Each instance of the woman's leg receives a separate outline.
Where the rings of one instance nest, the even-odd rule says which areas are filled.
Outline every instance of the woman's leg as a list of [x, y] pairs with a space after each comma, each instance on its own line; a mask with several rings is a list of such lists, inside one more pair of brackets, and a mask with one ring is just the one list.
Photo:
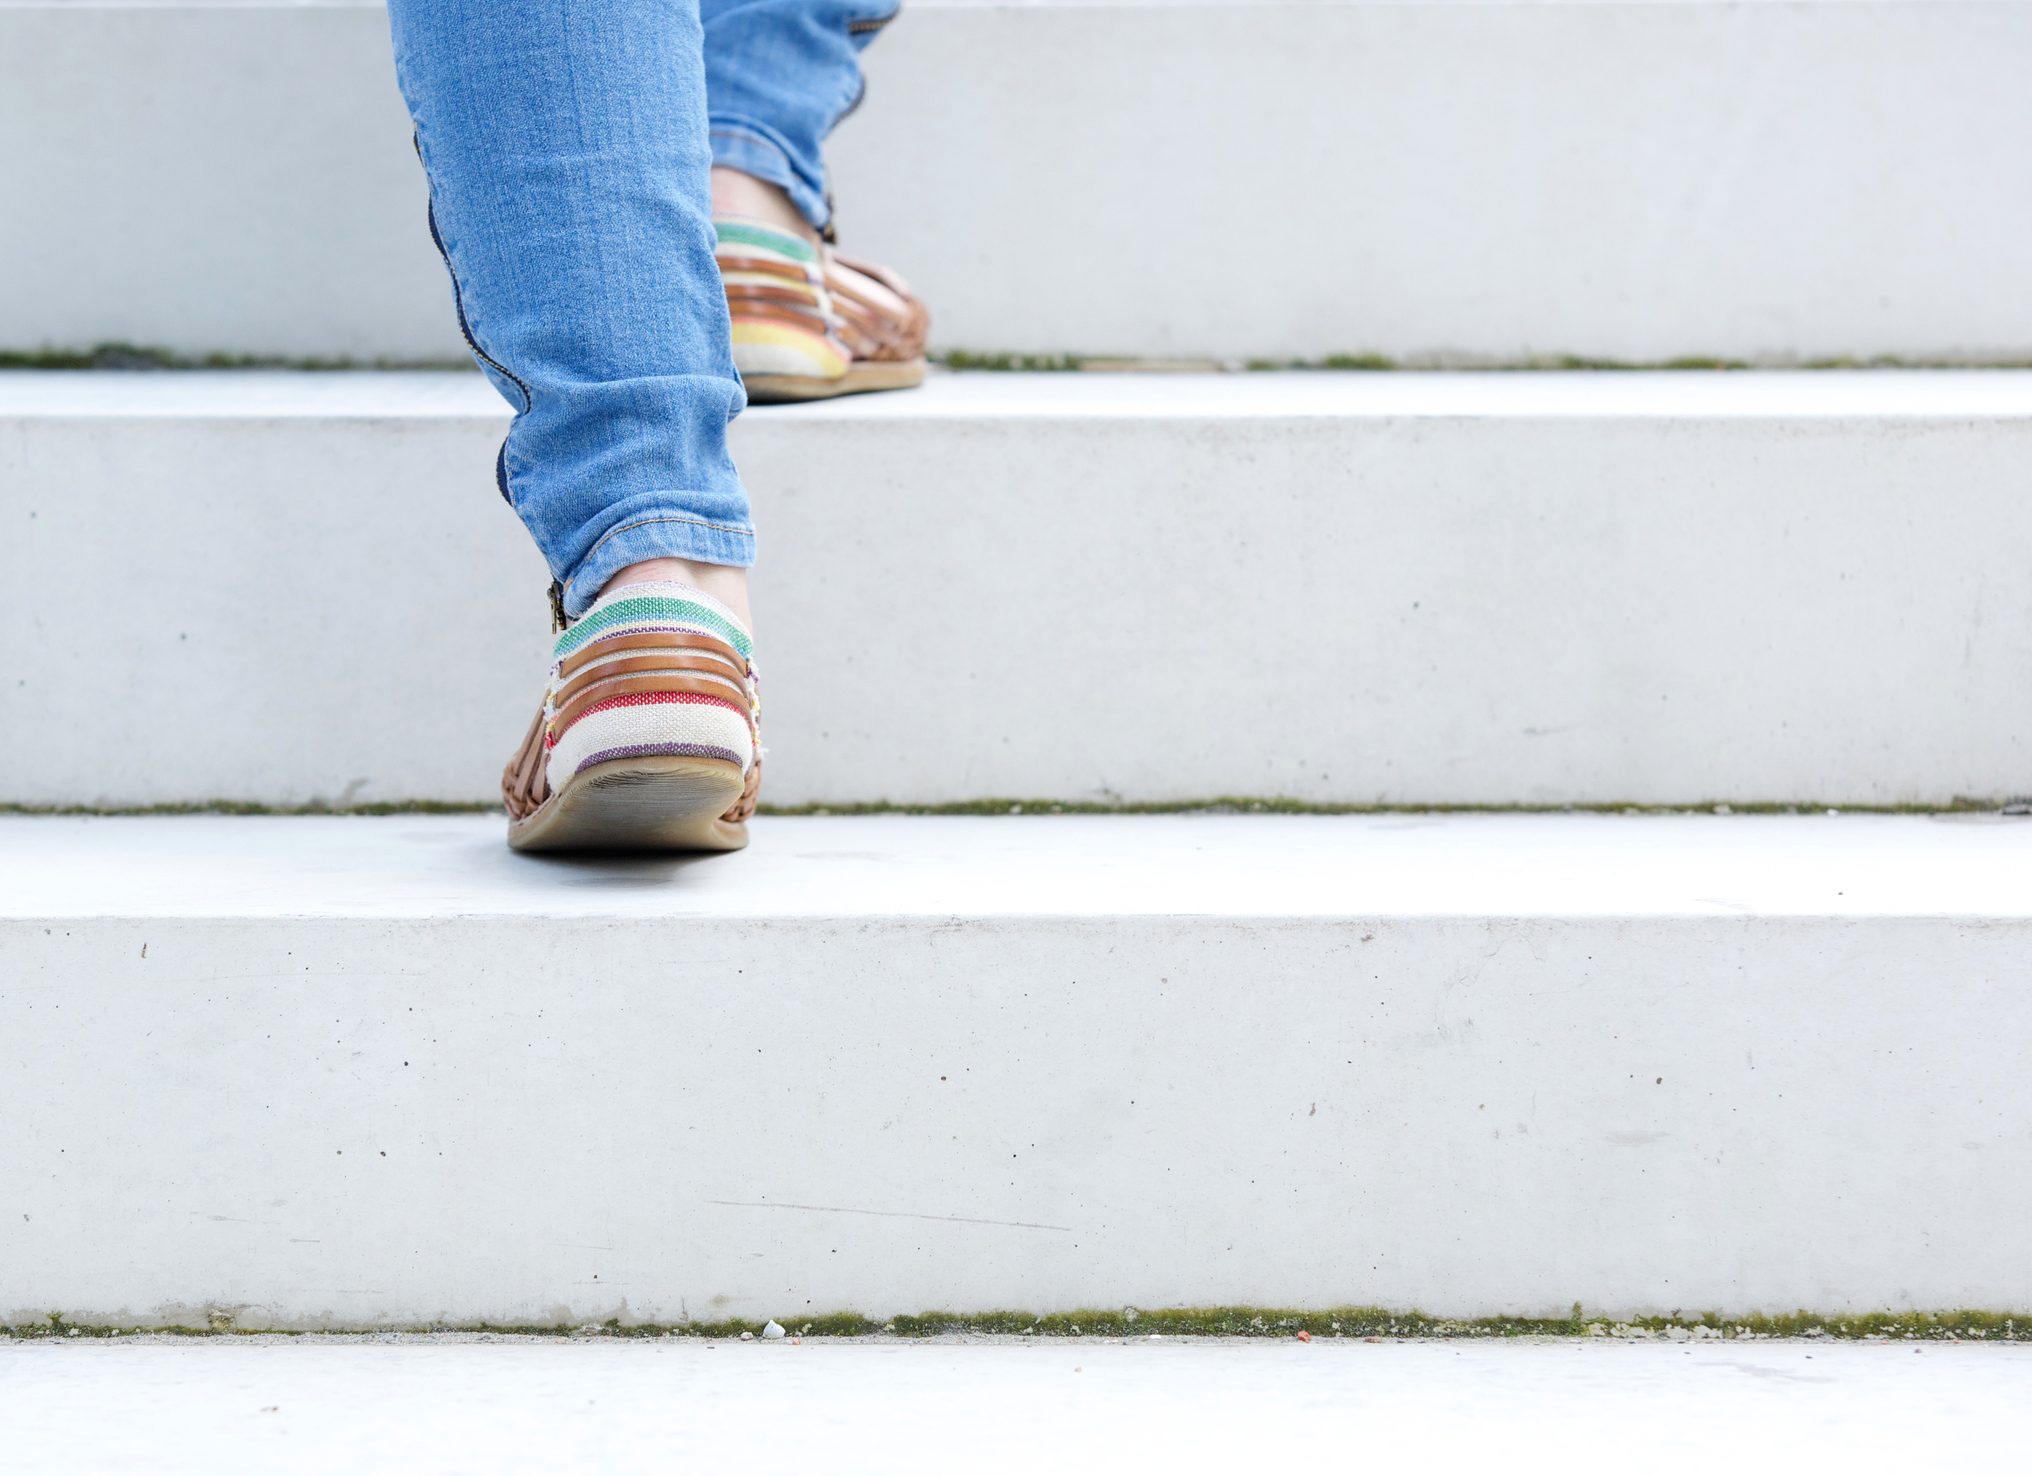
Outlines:
[[859, 103], [865, 87], [858, 55], [897, 12], [901, 0], [701, 0], [713, 164], [767, 185], [812, 231], [822, 230], [830, 224], [832, 206], [821, 146], [834, 127]]
[[579, 616], [618, 573], [651, 558], [736, 568], [752, 564], [754, 542], [747, 499], [726, 448], [727, 424], [745, 403], [730, 351], [729, 319], [714, 253], [702, 29], [695, 0], [390, 0], [396, 60], [431, 189], [432, 225], [452, 273], [458, 309], [477, 359], [517, 413], [497, 462], [497, 483], [550, 562], [567, 615]]
[[897, 0], [701, 0], [712, 149], [713, 210], [721, 226], [720, 260], [731, 308], [734, 358], [756, 402], [818, 398], [859, 391], [908, 387], [922, 381], [928, 315], [901, 278], [883, 268], [842, 258], [829, 247], [832, 204], [822, 150], [830, 131], [859, 103], [864, 87], [858, 55], [897, 10]]
[[748, 503], [727, 451], [727, 424], [746, 402], [730, 351], [730, 321], [715, 256], [701, 28], [695, 0], [389, 0], [396, 59], [431, 189], [432, 228], [451, 269], [458, 310], [477, 360], [517, 413], [497, 461], [498, 485], [550, 561], [561, 622], [544, 705], [503, 777], [511, 844], [525, 848], [733, 849], [744, 843], [759, 774], [757, 703], [742, 571], [754, 555]]

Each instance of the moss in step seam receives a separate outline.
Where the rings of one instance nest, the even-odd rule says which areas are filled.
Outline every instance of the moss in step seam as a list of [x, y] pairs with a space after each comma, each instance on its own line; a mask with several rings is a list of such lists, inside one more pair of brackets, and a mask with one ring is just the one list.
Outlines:
[[992, 352], [976, 352], [956, 348], [935, 356], [935, 361], [948, 369], [1000, 372], [1075, 372], [1082, 368], [1083, 358], [1077, 355]]
[[329, 815], [356, 816], [482, 814], [500, 810], [497, 804], [412, 801], [335, 806], [314, 802], [300, 806], [275, 806], [246, 802], [220, 800], [139, 806], [43, 805], [0, 803], [0, 815], [41, 816], [171, 816], [194, 815], [258, 816], [306, 816]]
[[[1318, 803], [1285, 798], [1216, 797], [1176, 802], [1085, 802], [994, 798], [933, 804], [870, 802], [761, 806], [758, 813], [764, 817], [909, 815], [914, 816], [1091, 815], [1223, 815], [1246, 814], [1333, 815], [1528, 814], [1671, 815], [1818, 815], [1823, 814], [2032, 816], [2032, 798], [2001, 799], [1957, 797], [1944, 804], [1833, 806], [1770, 802], [1699, 803], [1674, 805], [1611, 803], [1576, 805], [1412, 804], [1398, 805]], [[498, 804], [412, 801], [337, 806], [316, 802], [294, 807], [222, 800], [137, 806], [52, 805], [0, 803], [0, 815], [126, 817], [200, 815], [257, 816], [359, 816], [499, 814]]]
[[[1527, 1337], [1596, 1337], [1677, 1341], [1793, 1339], [2032, 1342], [2032, 1315], [1970, 1309], [1936, 1312], [1725, 1314], [1713, 1312], [1618, 1318], [1589, 1314], [1577, 1303], [1566, 1318], [1489, 1317], [1446, 1318], [1367, 1307], [1306, 1311], [1242, 1306], [1151, 1310], [1128, 1308], [1037, 1314], [1019, 1312], [927, 1313], [876, 1320], [850, 1312], [805, 1318], [784, 1325], [795, 1336], [910, 1339], [958, 1335], [1012, 1335], [1054, 1338], [1197, 1337], [1290, 1338], [1302, 1332], [1313, 1338], [1492, 1339]], [[318, 1330], [322, 1332], [402, 1332], [636, 1339], [675, 1337], [722, 1339], [761, 1335], [764, 1323], [740, 1319], [670, 1323], [623, 1323], [617, 1319], [598, 1324], [446, 1322]], [[203, 1323], [114, 1325], [72, 1321], [60, 1312], [0, 1330], [14, 1340], [120, 1337], [148, 1332], [204, 1337], [284, 1334], [315, 1337], [299, 1329], [242, 1326], [234, 1309], [206, 1312]]]
[[1719, 371], [1732, 372], [1906, 370], [1915, 371], [2016, 370], [2032, 368], [2032, 359], [2020, 356], [1931, 360], [1890, 356], [1844, 357], [1803, 360], [1769, 359], [1749, 360], [1707, 356], [1681, 356], [1658, 360], [1630, 360], [1556, 353], [1510, 360], [1457, 355], [1424, 355], [1400, 359], [1376, 353], [1348, 353], [1313, 359], [1249, 359], [1244, 367], [1255, 372], [1301, 371], [1446, 372], [1528, 373], [1549, 372], [1650, 373], [1654, 372]]
[[434, 370], [472, 370], [470, 360], [359, 360], [348, 358], [297, 358], [284, 356], [217, 353], [193, 355], [121, 342], [104, 342], [87, 349], [0, 350], [0, 370], [204, 370], [271, 369], [306, 371]]
[[2032, 812], [2032, 801], [1957, 797], [1942, 805], [1824, 805], [1754, 802], [1672, 805], [1612, 803], [1577, 805], [1444, 804], [1393, 805], [1320, 803], [1283, 798], [1218, 797], [1180, 802], [1078, 802], [995, 799], [921, 805], [882, 802], [761, 807], [760, 814], [778, 816], [856, 816], [894, 814], [940, 816], [1042, 815], [1049, 814], [1120, 815], [1189, 814], [1396, 815], [1468, 814], [1747, 815], [1885, 814], [1889, 815], [1996, 814], [2015, 816]]
[[1497, 358], [1443, 353], [1396, 357], [1377, 352], [1345, 352], [1314, 358], [1174, 359], [1069, 353], [1041, 354], [950, 349], [934, 356], [935, 361], [952, 370], [999, 372], [1069, 372], [1117, 370], [1244, 370], [1250, 372], [1319, 371], [1421, 373], [1440, 372], [1478, 372], [1501, 373], [1564, 372], [1638, 373], [1704, 371], [1755, 372], [1785, 371], [1926, 370], [1934, 371], [2032, 369], [2032, 357], [2008, 356], [1943, 359], [1850, 356], [1802, 360], [1776, 358], [1752, 360], [1702, 355], [1677, 356], [1654, 360], [1631, 360], [1571, 354], [1532, 355], [1520, 358]]
[[[947, 369], [996, 372], [1068, 372], [1120, 370], [1196, 370], [1408, 372], [1461, 371], [1516, 372], [1590, 371], [1631, 372], [1706, 370], [1747, 371], [1782, 369], [1825, 371], [1885, 369], [1932, 370], [2032, 368], [2032, 356], [2008, 356], [1942, 359], [1849, 356], [1796, 361], [1778, 359], [1748, 360], [1696, 355], [1653, 360], [1629, 360], [1569, 354], [1536, 355], [1513, 359], [1434, 354], [1397, 358], [1377, 352], [1345, 352], [1316, 358], [1186, 359], [1078, 353], [1035, 353], [954, 349], [932, 356]], [[311, 371], [422, 370], [472, 371], [470, 359], [329, 358], [216, 352], [197, 354], [114, 341], [83, 348], [0, 349], [0, 370], [205, 370], [260, 369]]]

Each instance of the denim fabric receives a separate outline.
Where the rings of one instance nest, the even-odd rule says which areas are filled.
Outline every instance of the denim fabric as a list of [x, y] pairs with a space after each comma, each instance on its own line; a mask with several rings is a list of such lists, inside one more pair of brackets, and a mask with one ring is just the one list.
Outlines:
[[[432, 230], [451, 270], [456, 309], [479, 364], [517, 413], [497, 461], [497, 483], [548, 559], [569, 615], [581, 614], [620, 567], [659, 555], [745, 567], [754, 557], [748, 501], [727, 451], [727, 424], [746, 402], [731, 356], [729, 317], [714, 257], [704, 29], [697, 0], [389, 0], [396, 64], [430, 186]], [[817, 143], [859, 91], [855, 53], [869, 31], [850, 31], [846, 8], [827, 0], [707, 0], [729, 52], [715, 70], [730, 81], [742, 133], [781, 151], [772, 167], [823, 182]]]
[[865, 86], [857, 56], [899, 9], [900, 0], [701, 0], [713, 161], [779, 185], [814, 227], [825, 228], [831, 219], [831, 202], [822, 155], [823, 139], [860, 102]]

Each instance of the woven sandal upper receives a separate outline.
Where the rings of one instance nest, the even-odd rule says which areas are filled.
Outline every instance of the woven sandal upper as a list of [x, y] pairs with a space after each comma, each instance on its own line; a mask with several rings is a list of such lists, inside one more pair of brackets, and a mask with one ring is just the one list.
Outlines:
[[742, 374], [783, 374], [824, 379], [843, 377], [853, 357], [842, 336], [818, 251], [796, 235], [754, 222], [725, 219], [714, 222], [718, 237], [715, 253], [728, 303], [735, 361]]
[[726, 759], [741, 766], [746, 780], [741, 798], [724, 818], [738, 822], [753, 813], [760, 780], [759, 691], [746, 632], [719, 603], [681, 584], [636, 584], [606, 595], [558, 637], [545, 702], [502, 775], [503, 799], [511, 819], [520, 820], [536, 810], [581, 767], [610, 759], [653, 754], [679, 754]]
[[831, 245], [815, 248], [795, 235], [748, 221], [720, 220], [717, 254], [732, 321], [736, 359], [745, 373], [802, 373], [824, 378], [842, 375], [850, 362], [907, 362], [923, 357], [929, 332], [929, 312], [900, 275], [885, 267], [837, 252]]

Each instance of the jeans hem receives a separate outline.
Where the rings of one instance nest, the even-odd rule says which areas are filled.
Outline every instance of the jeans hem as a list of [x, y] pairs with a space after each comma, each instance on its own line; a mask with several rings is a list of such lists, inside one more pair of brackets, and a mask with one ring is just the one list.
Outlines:
[[830, 221], [830, 204], [823, 192], [814, 190], [798, 172], [788, 152], [778, 144], [757, 133], [729, 123], [715, 122], [708, 132], [714, 165], [739, 171], [783, 189], [797, 209], [815, 229], [823, 230]]
[[564, 606], [567, 617], [576, 618], [587, 611], [611, 577], [627, 565], [658, 557], [675, 557], [703, 563], [747, 568], [754, 563], [755, 541], [752, 528], [716, 523], [684, 514], [667, 514], [633, 520], [609, 531], [595, 543], [564, 583]]

